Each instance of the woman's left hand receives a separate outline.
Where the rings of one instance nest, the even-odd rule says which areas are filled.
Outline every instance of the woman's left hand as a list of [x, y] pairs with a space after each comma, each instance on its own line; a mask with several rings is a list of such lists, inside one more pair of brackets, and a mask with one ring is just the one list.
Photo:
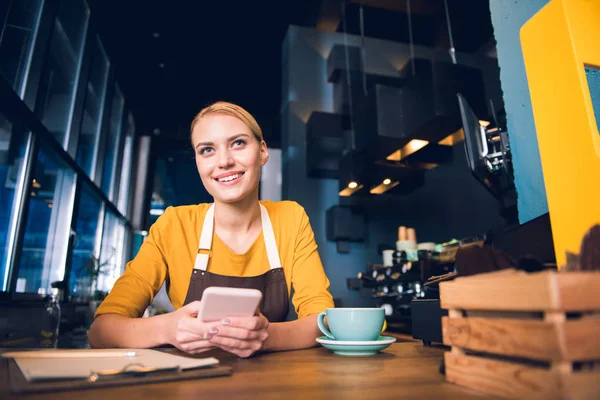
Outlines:
[[264, 315], [258, 314], [257, 316], [249, 317], [232, 317], [222, 320], [220, 325], [215, 328], [219, 331], [209, 341], [224, 350], [245, 358], [249, 357], [263, 348], [265, 342], [269, 335], [268, 330], [269, 322]]

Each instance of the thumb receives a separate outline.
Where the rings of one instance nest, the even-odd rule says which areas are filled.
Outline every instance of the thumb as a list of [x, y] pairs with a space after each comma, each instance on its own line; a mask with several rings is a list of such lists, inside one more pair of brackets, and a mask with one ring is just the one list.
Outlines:
[[200, 306], [201, 302], [199, 301], [194, 301], [184, 306], [179, 310], [181, 310], [187, 314], [193, 315], [197, 315], [200, 309]]

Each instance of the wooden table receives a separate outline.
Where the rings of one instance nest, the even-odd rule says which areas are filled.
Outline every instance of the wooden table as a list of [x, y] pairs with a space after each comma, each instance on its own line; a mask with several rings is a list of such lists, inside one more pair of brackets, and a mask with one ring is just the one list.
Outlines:
[[3, 358], [0, 362], [0, 399], [45, 399], [52, 398], [85, 400], [100, 399], [162, 399], [185, 399], [202, 397], [207, 399], [228, 398], [278, 399], [391, 399], [470, 399], [483, 398], [483, 394], [446, 382], [438, 370], [445, 348], [424, 347], [421, 342], [410, 341], [396, 343], [377, 355], [364, 357], [351, 357], [339, 356], [322, 347], [297, 351], [263, 354], [250, 359], [239, 359], [227, 353], [216, 350], [203, 354], [219, 358], [222, 364], [233, 366], [233, 374], [229, 376], [195, 380], [88, 390], [68, 391], [24, 396], [11, 394], [7, 374], [7, 362]]

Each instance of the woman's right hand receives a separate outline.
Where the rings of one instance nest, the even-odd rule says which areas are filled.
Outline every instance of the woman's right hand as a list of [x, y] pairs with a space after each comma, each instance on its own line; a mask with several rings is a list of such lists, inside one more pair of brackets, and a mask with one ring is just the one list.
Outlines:
[[209, 341], [219, 331], [215, 328], [219, 325], [219, 321], [213, 322], [204, 322], [196, 317], [200, 307], [200, 301], [194, 301], [169, 314], [166, 320], [167, 329], [167, 342], [181, 350], [191, 354], [195, 354], [210, 350], [217, 346]]

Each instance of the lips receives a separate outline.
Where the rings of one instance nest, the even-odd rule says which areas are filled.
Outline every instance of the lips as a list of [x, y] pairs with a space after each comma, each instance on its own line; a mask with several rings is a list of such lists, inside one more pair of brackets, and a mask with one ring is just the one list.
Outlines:
[[228, 173], [222, 174], [214, 178], [213, 179], [218, 182], [221, 183], [225, 184], [237, 182], [244, 174], [244, 172], [232, 172]]

